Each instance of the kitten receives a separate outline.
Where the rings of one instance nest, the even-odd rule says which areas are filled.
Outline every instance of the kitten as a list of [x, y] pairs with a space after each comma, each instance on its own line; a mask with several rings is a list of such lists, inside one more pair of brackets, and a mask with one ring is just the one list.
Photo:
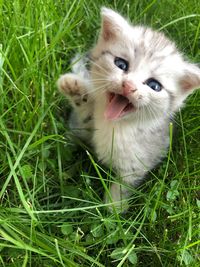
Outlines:
[[[182, 105], [187, 96], [200, 86], [200, 70], [197, 66], [186, 61], [178, 51], [174, 43], [165, 37], [163, 33], [154, 31], [149, 28], [141, 26], [133, 26], [119, 14], [107, 8], [102, 8], [101, 12], [102, 18], [102, 23], [99, 37], [90, 54], [90, 70], [85, 67], [87, 58], [80, 61], [76, 57], [72, 67], [74, 73], [66, 73], [58, 79], [58, 86], [60, 91], [69, 98], [74, 109], [70, 120], [72, 129], [78, 128], [76, 133], [86, 141], [90, 140], [100, 161], [109, 166], [112, 159], [112, 166], [120, 178], [112, 183], [109, 196], [105, 196], [107, 202], [112, 202], [116, 209], [123, 212], [127, 207], [126, 199], [130, 196], [130, 186], [136, 186], [145, 176], [161, 159], [166, 152], [169, 144], [169, 123], [172, 116]], [[88, 128], [94, 130], [88, 132]]]

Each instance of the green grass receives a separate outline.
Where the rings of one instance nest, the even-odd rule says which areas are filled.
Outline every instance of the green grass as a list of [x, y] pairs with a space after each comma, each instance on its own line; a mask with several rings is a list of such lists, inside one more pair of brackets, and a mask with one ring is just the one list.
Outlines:
[[12, 1], [0, 1], [0, 18], [1, 24], [0, 47], [0, 199], [0, 266], [40, 267], [45, 266], [89, 266], [94, 267], [125, 266], [191, 266], [200, 267], [200, 147], [199, 143], [200, 95], [198, 91], [191, 96], [186, 107], [177, 115], [173, 128], [172, 149], [165, 160], [153, 171], [145, 184], [133, 193], [131, 209], [125, 214], [109, 213], [102, 200], [103, 192], [107, 184], [106, 180], [111, 176], [108, 170], [98, 164], [92, 151], [88, 153], [80, 141], [72, 138], [67, 126], [67, 119], [70, 109], [66, 100], [57, 93], [55, 83], [60, 74], [70, 70], [70, 59], [75, 53], [88, 50], [97, 36], [100, 23], [99, 8], [103, 5], [115, 8], [136, 23], [148, 24], [157, 29], [161, 29], [172, 38], [187, 56], [194, 62], [200, 62], [199, 36], [200, 32], [200, 4], [198, 0], [166, 1], [149, 1], [129, 0], [110, 1], [74, 0], [70, 1], [14, 0]]

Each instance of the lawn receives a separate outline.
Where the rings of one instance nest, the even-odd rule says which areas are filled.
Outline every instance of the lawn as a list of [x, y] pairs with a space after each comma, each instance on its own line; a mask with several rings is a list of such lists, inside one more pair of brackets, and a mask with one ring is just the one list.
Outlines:
[[150, 173], [146, 182], [134, 192], [128, 212], [124, 214], [110, 213], [103, 201], [103, 192], [113, 174], [98, 162], [93, 151], [70, 133], [67, 121], [70, 111], [70, 106], [66, 99], [57, 92], [56, 81], [61, 73], [70, 71], [70, 59], [77, 52], [85, 52], [91, 47], [97, 36], [100, 25], [100, 17], [99, 10], [102, 5], [116, 9], [134, 23], [144, 24], [163, 31], [176, 42], [181, 51], [193, 62], [200, 63], [200, 2], [196, 0], [175, 1], [171, 0], [100, 1], [84, 0], [26, 0], [0, 1], [0, 13], [1, 30], [0, 41], [0, 178], [0, 266], [40, 267], [73, 266], [89, 267], [168, 266], [189, 266], [196, 267], [200, 266], [200, 122], [200, 92], [196, 91], [188, 100], [186, 106], [175, 117], [171, 126], [171, 143], [168, 155], [160, 165]]

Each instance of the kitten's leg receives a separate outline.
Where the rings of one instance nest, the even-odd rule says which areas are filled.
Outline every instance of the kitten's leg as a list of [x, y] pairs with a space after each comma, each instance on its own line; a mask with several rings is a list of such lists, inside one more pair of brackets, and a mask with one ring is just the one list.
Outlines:
[[[141, 173], [133, 174], [135, 175], [129, 173], [129, 175], [124, 175], [121, 181], [117, 181], [112, 183], [110, 187], [110, 192], [109, 190], [110, 196], [106, 193], [105, 200], [106, 203], [110, 203], [114, 205], [116, 211], [120, 213], [120, 212], [124, 212], [128, 210], [129, 205], [128, 201], [133, 192], [132, 193], [131, 187], [134, 188], [140, 183], [144, 176], [146, 172], [142, 171]], [[112, 210], [112, 205], [110, 208], [111, 212]]]
[[60, 91], [62, 93], [69, 99], [74, 109], [72, 110], [74, 111], [71, 116], [70, 127], [73, 131], [74, 129], [75, 134], [80, 136], [82, 138], [86, 138], [87, 134], [88, 134], [86, 129], [87, 129], [91, 128], [92, 124], [92, 120], [93, 102], [92, 98], [90, 94], [90, 85], [88, 80], [84, 79], [78, 75], [76, 74], [71, 73], [67, 73], [67, 74], [62, 75], [58, 80], [57, 84]]
[[131, 196], [131, 192], [128, 188], [128, 186], [124, 185], [119, 182], [119, 184], [117, 181], [112, 183], [109, 192], [109, 196], [107, 192], [105, 196], [105, 202], [108, 203], [112, 204], [110, 207], [109, 205], [109, 209], [112, 213], [113, 209], [113, 205], [114, 206], [115, 210], [119, 213], [127, 211], [129, 206], [128, 202], [128, 198]]

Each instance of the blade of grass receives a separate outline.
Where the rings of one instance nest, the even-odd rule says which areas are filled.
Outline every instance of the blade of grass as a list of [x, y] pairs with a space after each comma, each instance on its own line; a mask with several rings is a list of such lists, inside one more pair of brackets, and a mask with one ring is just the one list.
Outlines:
[[[0, 192], [0, 197], [1, 199], [9, 183], [14, 171], [15, 171], [19, 164], [21, 160], [29, 146], [31, 142], [39, 128], [45, 117], [52, 106], [53, 105], [52, 103], [49, 107], [39, 119], [31, 134], [28, 138], [24, 146], [18, 156], [13, 167], [6, 180]], [[8, 140], [10, 145], [11, 145], [11, 149], [13, 149], [12, 142], [10, 140], [8, 135], [5, 136], [9, 139]]]

